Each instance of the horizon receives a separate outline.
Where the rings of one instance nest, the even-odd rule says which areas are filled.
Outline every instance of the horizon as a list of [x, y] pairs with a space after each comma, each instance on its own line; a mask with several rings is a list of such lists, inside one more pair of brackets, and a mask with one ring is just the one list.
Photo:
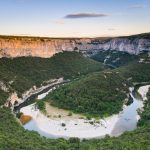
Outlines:
[[87, 39], [102, 38], [114, 38], [125, 37], [136, 36], [137, 35], [150, 34], [150, 32], [145, 32], [147, 33], [140, 33], [128, 35], [123, 36], [125, 35], [113, 36], [107, 36], [95, 37], [54, 37], [42, 36], [38, 36], [34, 35], [36, 36], [28, 35], [1, 35], [0, 33], [0, 38], [3, 37], [7, 37], [22, 38], [41, 38], [56, 39], [61, 39], [59, 38], [64, 39], [86, 39], [87, 38]]
[[149, 5], [150, 7], [150, 1], [144, 0], [142, 2], [139, 0], [125, 0], [127, 1], [112, 0], [111, 2], [108, 0], [102, 1], [104, 0], [87, 0], [85, 6], [85, 2], [80, 0], [73, 1], [63, 0], [59, 1], [59, 0], [52, 1], [46, 0], [44, 2], [41, 0], [6, 0], [4, 1], [0, 1], [0, 15], [1, 19], [0, 30], [0, 35], [11, 36], [23, 36], [36, 37], [59, 38], [87, 38], [110, 37], [114, 37], [127, 36], [150, 32], [149, 28], [150, 24], [150, 20], [148, 16], [150, 16]]

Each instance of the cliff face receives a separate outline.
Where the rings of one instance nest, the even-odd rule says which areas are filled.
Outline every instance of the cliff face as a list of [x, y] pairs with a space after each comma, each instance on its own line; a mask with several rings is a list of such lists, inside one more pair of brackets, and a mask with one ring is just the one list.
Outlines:
[[101, 45], [100, 44], [100, 49], [107, 50], [109, 49], [112, 50], [124, 51], [129, 53], [132, 54], [138, 54], [142, 51], [147, 50], [145, 51], [150, 51], [150, 39], [137, 39], [131, 40], [127, 38], [117, 38], [113, 39]]
[[20, 37], [0, 37], [0, 57], [18, 57], [25, 56], [40, 57], [47, 58], [52, 56], [56, 53], [58, 53], [64, 51], [72, 51], [77, 50], [75, 51], [80, 51], [86, 55], [91, 55], [96, 53], [100, 50], [114, 50], [123, 51], [127, 52], [131, 54], [139, 54], [140, 52], [145, 50], [150, 51], [150, 39], [140, 38], [136, 38], [136, 37], [131, 39], [127, 37], [115, 38], [106, 40], [94, 39], [60, 39], [40, 38]]

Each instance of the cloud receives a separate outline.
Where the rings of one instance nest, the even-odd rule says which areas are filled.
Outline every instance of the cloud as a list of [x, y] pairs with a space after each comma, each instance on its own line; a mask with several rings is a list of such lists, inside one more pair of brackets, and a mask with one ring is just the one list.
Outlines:
[[146, 5], [132, 5], [130, 6], [129, 7], [129, 8], [133, 8], [134, 9], [138, 8], [142, 9], [146, 7]]
[[99, 13], [78, 13], [74, 14], [69, 14], [64, 17], [64, 18], [68, 19], [72, 19], [85, 18], [93, 18], [104, 17], [111, 16], [109, 14]]

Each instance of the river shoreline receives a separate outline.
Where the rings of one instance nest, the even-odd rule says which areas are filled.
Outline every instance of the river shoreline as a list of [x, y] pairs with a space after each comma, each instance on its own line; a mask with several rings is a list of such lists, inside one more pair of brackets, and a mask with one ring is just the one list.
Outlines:
[[15, 114], [19, 113], [21, 108], [29, 105], [36, 102], [35, 101], [37, 98], [38, 100], [38, 95], [45, 93], [52, 89], [54, 90], [55, 88], [60, 86], [61, 85], [65, 84], [69, 82], [69, 80], [58, 79], [57, 81], [56, 79], [56, 83], [54, 82], [51, 84], [47, 85], [44, 87], [42, 87], [44, 88], [38, 91], [40, 92], [35, 92], [29, 96], [25, 97], [20, 104], [15, 105], [13, 109], [14, 113], [17, 113]]
[[[42, 136], [44, 136], [48, 138], [65, 138], [67, 139], [71, 137], [77, 137], [81, 139], [102, 138], [106, 136], [107, 134], [111, 136], [118, 136], [124, 132], [127, 131], [131, 131], [137, 128], [137, 123], [140, 118], [137, 111], [138, 109], [142, 109], [144, 105], [142, 100], [137, 99], [134, 97], [135, 93], [135, 89], [132, 89], [131, 94], [130, 92], [132, 99], [133, 97], [133, 103], [132, 103], [128, 106], [124, 105], [123, 110], [119, 114], [113, 115], [104, 119], [99, 120], [100, 123], [90, 124], [91, 120], [81, 119], [78, 118], [70, 120], [64, 120], [63, 118], [57, 119], [48, 118], [37, 109], [34, 109], [34, 104], [21, 108], [21, 112], [22, 112], [26, 115], [31, 115], [33, 119], [33, 120], [24, 126], [25, 129], [37, 131]], [[62, 123], [66, 125], [62, 126]]]

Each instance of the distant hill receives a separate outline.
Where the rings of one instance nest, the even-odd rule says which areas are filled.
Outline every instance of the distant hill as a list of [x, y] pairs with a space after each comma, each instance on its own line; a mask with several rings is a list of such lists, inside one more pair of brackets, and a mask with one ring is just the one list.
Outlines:
[[150, 32], [148, 33], [143, 33], [135, 35], [127, 36], [122, 36], [122, 38], [126, 38], [133, 39], [137, 38], [142, 39], [150, 39]]

